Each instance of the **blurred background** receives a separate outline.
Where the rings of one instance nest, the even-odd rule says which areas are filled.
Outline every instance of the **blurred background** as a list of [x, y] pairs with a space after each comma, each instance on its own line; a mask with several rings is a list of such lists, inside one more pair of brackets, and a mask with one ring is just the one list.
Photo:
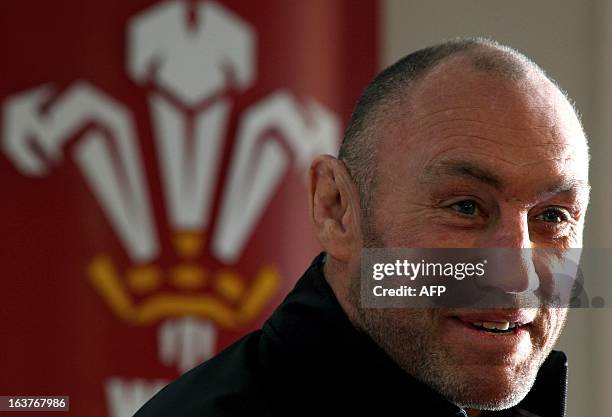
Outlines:
[[[307, 221], [304, 175], [311, 159], [319, 153], [335, 153], [353, 105], [362, 89], [376, 72], [411, 51], [455, 36], [488, 36], [523, 51], [554, 77], [576, 102], [590, 139], [592, 200], [587, 219], [585, 247], [612, 248], [611, 136], [612, 74], [612, 4], [604, 0], [531, 2], [370, 0], [236, 0], [218, 1], [172, 0], [91, 1], [61, 0], [53, 2], [4, 2], [0, 7], [0, 46], [5, 62], [0, 79], [0, 189], [2, 290], [0, 294], [0, 395], [70, 395], [71, 416], [127, 417], [163, 385], [262, 324], [319, 251]], [[570, 356], [569, 416], [610, 417], [612, 408], [612, 310], [608, 308], [572, 309], [567, 329], [558, 346]]]

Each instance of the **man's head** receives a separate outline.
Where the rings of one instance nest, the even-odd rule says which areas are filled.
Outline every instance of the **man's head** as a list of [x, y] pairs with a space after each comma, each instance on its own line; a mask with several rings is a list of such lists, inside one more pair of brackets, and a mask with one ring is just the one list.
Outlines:
[[[350, 121], [338, 159], [322, 155], [313, 162], [310, 176], [311, 218], [328, 257], [324, 273], [342, 306], [355, 326], [369, 334], [400, 366], [459, 405], [486, 409], [507, 408], [517, 403], [528, 392], [538, 370], [561, 333], [567, 310], [559, 308], [523, 309], [484, 312], [492, 317], [518, 317], [531, 322], [519, 338], [483, 337], [461, 325], [462, 320], [476, 314], [468, 310], [365, 309], [359, 304], [360, 256], [362, 247], [459, 248], [581, 248], [584, 217], [588, 200], [588, 148], [580, 122], [567, 98], [542, 70], [518, 52], [487, 40], [467, 39], [449, 42], [413, 53], [381, 73], [364, 92]], [[537, 288], [538, 272], [526, 267], [525, 273], [504, 284], [509, 293], [527, 293]]]

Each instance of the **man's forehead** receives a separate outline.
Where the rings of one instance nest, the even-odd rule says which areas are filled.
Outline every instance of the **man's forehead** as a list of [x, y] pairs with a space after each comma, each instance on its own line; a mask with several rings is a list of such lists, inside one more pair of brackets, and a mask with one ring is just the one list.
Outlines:
[[571, 105], [557, 87], [542, 75], [528, 75], [522, 80], [510, 80], [472, 68], [463, 62], [453, 62], [449, 61], [436, 67], [407, 92], [404, 102], [384, 113], [380, 120], [382, 129], [387, 131], [385, 150], [403, 148], [410, 152], [432, 147], [432, 152], [438, 152], [442, 147], [461, 146], [499, 145], [495, 151], [504, 152], [517, 148], [518, 152], [535, 152], [533, 156], [537, 158], [538, 150], [559, 156], [568, 152], [582, 154], [588, 159], [586, 141], [581, 125]]
[[543, 73], [535, 70], [528, 70], [521, 79], [511, 79], [495, 71], [484, 71], [475, 68], [466, 57], [459, 56], [449, 58], [436, 66], [410, 88], [407, 94], [411, 114], [417, 119], [429, 115], [434, 115], [445, 109], [473, 111], [476, 116], [479, 109], [487, 109], [495, 113], [502, 122], [505, 116], [511, 117], [513, 113], [523, 111], [527, 117], [517, 122], [527, 122], [532, 126], [554, 124], [554, 119], [575, 117], [573, 109], [559, 90]]

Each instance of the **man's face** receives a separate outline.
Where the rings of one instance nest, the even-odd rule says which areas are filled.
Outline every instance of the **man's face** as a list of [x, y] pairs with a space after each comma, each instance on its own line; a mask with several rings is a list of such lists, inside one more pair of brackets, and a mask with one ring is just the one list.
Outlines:
[[[371, 218], [365, 220], [364, 241], [367, 246], [429, 248], [560, 248], [581, 247], [584, 216], [588, 200], [588, 157], [585, 139], [572, 108], [550, 82], [537, 75], [516, 82], [474, 70], [452, 59], [440, 65], [419, 82], [406, 102], [385, 113], [378, 123], [382, 139], [378, 153], [377, 176]], [[409, 373], [427, 383], [455, 402], [466, 407], [498, 409], [513, 406], [529, 391], [538, 370], [559, 336], [566, 318], [566, 308], [492, 310], [359, 309], [359, 323], [389, 355]], [[474, 330], [469, 321], [525, 321], [520, 331], [510, 335]], [[538, 287], [539, 274], [528, 268], [525, 273], [509, 278], [505, 290], [517, 293], [532, 291]]]

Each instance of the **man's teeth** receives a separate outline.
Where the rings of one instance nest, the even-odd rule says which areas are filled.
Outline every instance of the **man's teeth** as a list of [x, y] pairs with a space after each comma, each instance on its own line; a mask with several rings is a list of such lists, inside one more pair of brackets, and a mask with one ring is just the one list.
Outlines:
[[502, 322], [488, 322], [484, 321], [486, 322], [473, 322], [472, 325], [483, 328], [489, 330], [499, 330], [506, 331], [514, 328], [518, 325], [515, 323], [511, 323], [506, 321]]

